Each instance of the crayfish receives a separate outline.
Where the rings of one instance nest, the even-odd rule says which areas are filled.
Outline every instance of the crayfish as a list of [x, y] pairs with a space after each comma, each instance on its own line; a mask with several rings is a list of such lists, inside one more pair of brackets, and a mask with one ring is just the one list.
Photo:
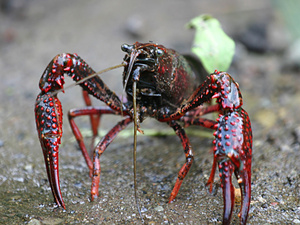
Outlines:
[[[123, 90], [126, 94], [127, 102], [120, 98], [112, 91], [108, 87], [89, 65], [76, 54], [69, 54], [65, 53], [55, 56], [46, 68], [40, 80], [39, 85], [41, 91], [36, 100], [35, 110], [37, 130], [44, 156], [48, 178], [55, 201], [60, 206], [65, 207], [60, 188], [59, 179], [58, 153], [62, 135], [62, 106], [56, 94], [64, 89], [64, 73], [70, 77], [82, 87], [86, 106], [78, 109], [70, 110], [68, 114], [70, 124], [88, 166], [92, 180], [91, 195], [92, 200], [98, 196], [101, 169], [100, 164], [100, 157], [119, 132], [126, 128], [130, 123], [134, 122], [134, 149], [136, 149], [136, 131], [142, 132], [140, 125], [146, 117], [151, 117], [161, 122], [166, 122], [175, 132], [181, 141], [186, 159], [178, 174], [176, 182], [169, 199], [169, 204], [174, 200], [184, 179], [189, 171], [194, 159], [193, 152], [189, 139], [182, 126], [198, 125], [215, 130], [213, 144], [213, 151], [214, 157], [212, 169], [207, 185], [212, 189], [216, 167], [218, 167], [224, 201], [223, 224], [230, 224], [234, 203], [234, 187], [232, 183], [232, 174], [235, 174], [241, 191], [242, 199], [241, 209], [239, 215], [241, 224], [245, 224], [247, 220], [251, 196], [251, 177], [252, 133], [250, 120], [246, 111], [242, 108], [243, 102], [239, 86], [228, 73], [216, 71], [208, 76], [203, 82], [199, 81], [199, 76], [191, 67], [186, 59], [175, 51], [153, 43], [136, 43], [132, 45], [125, 44], [120, 48], [126, 53], [121, 66], [124, 66], [123, 79]], [[95, 147], [92, 159], [90, 158], [81, 133], [74, 120], [75, 117], [86, 115], [90, 116], [93, 134], [96, 138], [100, 117], [104, 114], [110, 114], [119, 115], [124, 118], [110, 130]], [[100, 107], [91, 106], [90, 95], [104, 102], [108, 106]], [[212, 112], [219, 112], [217, 120], [209, 120], [200, 116]], [[212, 99], [216, 99], [215, 104], [204, 106], [205, 102], [211, 102]]]

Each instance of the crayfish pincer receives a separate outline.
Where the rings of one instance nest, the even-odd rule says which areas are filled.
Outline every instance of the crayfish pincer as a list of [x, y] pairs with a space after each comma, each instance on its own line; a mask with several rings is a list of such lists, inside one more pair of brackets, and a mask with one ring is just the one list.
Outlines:
[[[62, 135], [62, 109], [57, 94], [64, 90], [64, 75], [66, 74], [82, 87], [86, 106], [70, 110], [68, 114], [70, 125], [85, 159], [92, 178], [91, 193], [91, 200], [98, 196], [101, 169], [100, 164], [100, 157], [119, 132], [126, 128], [130, 123], [134, 122], [134, 149], [136, 149], [136, 134], [140, 129], [140, 125], [147, 116], [162, 122], [166, 122], [175, 132], [181, 141], [186, 159], [178, 174], [176, 182], [169, 199], [170, 204], [175, 198], [181, 185], [193, 162], [193, 151], [189, 140], [182, 126], [196, 125], [215, 130], [213, 143], [214, 149], [214, 158], [211, 174], [207, 184], [212, 189], [216, 167], [218, 167], [224, 201], [223, 224], [230, 224], [234, 202], [234, 189], [231, 178], [234, 172], [241, 190], [242, 200], [241, 209], [239, 215], [241, 224], [245, 224], [247, 220], [251, 196], [251, 177], [252, 133], [250, 120], [246, 111], [242, 108], [243, 102], [241, 93], [238, 85], [228, 73], [216, 71], [208, 76], [203, 82], [199, 81], [198, 76], [184, 57], [175, 51], [153, 43], [136, 43], [132, 45], [122, 44], [122, 49], [125, 53], [122, 65], [124, 69], [122, 81], [127, 100], [122, 100], [112, 91], [108, 87], [89, 65], [76, 54], [58, 54], [47, 66], [42, 76], [39, 84], [41, 91], [37, 98], [35, 110], [37, 130], [44, 156], [48, 178], [55, 201], [60, 206], [65, 207], [60, 188], [59, 177], [58, 153]], [[91, 159], [80, 131], [73, 118], [80, 116], [90, 116], [93, 138], [96, 137], [100, 119], [103, 114], [113, 114], [118, 115], [122, 118], [102, 139], [95, 148]], [[100, 107], [92, 106], [89, 96], [93, 96], [108, 105]], [[210, 120], [200, 116], [212, 112], [219, 112], [217, 120]], [[210, 103], [212, 99], [216, 99], [216, 104], [204, 106], [205, 101]]]

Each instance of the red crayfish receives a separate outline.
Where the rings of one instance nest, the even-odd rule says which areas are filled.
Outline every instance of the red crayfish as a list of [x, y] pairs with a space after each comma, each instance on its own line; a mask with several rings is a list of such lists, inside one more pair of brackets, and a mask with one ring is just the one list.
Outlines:
[[[215, 130], [213, 145], [214, 159], [211, 174], [207, 183], [211, 192], [216, 167], [218, 166], [224, 202], [223, 224], [230, 224], [234, 203], [234, 189], [231, 178], [234, 172], [240, 187], [242, 198], [242, 203], [239, 215], [241, 224], [245, 224], [247, 220], [251, 196], [251, 177], [252, 133], [250, 121], [247, 113], [242, 107], [242, 96], [238, 85], [228, 73], [216, 71], [208, 76], [202, 83], [185, 58], [175, 51], [153, 43], [136, 43], [132, 45], [122, 44], [122, 49], [126, 54], [123, 61], [124, 70], [123, 75], [123, 87], [127, 97], [127, 101], [122, 100], [97, 76], [92, 75], [96, 73], [89, 65], [76, 54], [58, 54], [47, 66], [40, 80], [39, 86], [41, 91], [36, 100], [35, 110], [37, 130], [44, 156], [48, 177], [53, 195], [56, 203], [65, 208], [61, 193], [59, 181], [58, 153], [62, 135], [62, 107], [56, 94], [64, 88], [64, 73], [79, 83], [83, 90], [86, 107], [70, 110], [68, 115], [71, 127], [80, 147], [89, 169], [92, 179], [91, 196], [92, 200], [97, 197], [100, 179], [100, 156], [119, 133], [131, 123], [134, 122], [134, 143], [136, 147], [136, 135], [137, 131], [141, 132], [140, 125], [146, 117], [151, 117], [161, 122], [166, 122], [181, 140], [186, 160], [179, 172], [176, 182], [169, 199], [169, 204], [173, 201], [178, 193], [179, 189], [193, 162], [193, 152], [188, 138], [180, 123], [185, 126], [194, 125], [201, 126]], [[80, 131], [74, 121], [74, 117], [86, 115], [91, 117], [93, 135], [96, 136], [101, 114], [112, 114], [119, 115], [124, 118], [109, 131], [95, 147], [93, 159], [90, 158], [86, 148]], [[104, 102], [108, 106], [102, 107], [95, 107], [90, 104], [89, 94]], [[201, 116], [211, 112], [220, 112], [216, 121], [203, 118]], [[203, 106], [204, 102], [209, 102], [216, 98], [216, 105]]]

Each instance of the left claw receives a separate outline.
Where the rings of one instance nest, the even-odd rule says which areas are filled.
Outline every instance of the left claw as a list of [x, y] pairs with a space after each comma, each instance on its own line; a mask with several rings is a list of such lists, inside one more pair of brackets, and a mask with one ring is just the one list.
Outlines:
[[[242, 107], [243, 101], [239, 86], [229, 74], [225, 72], [220, 72], [216, 70], [197, 88], [183, 106], [170, 116], [170, 119], [183, 121], [186, 126], [193, 124], [203, 126], [208, 128], [217, 129], [214, 134], [215, 138], [213, 142], [214, 146], [214, 160], [212, 170], [207, 185], [210, 186], [210, 191], [212, 191], [212, 185], [217, 164], [218, 164], [223, 192], [224, 205], [223, 224], [230, 224], [231, 217], [234, 204], [234, 188], [232, 184], [231, 177], [234, 172], [240, 186], [242, 198], [242, 205], [239, 215], [241, 224], [246, 224], [250, 205], [251, 191], [251, 168], [252, 146], [252, 133], [250, 120], [248, 114]], [[219, 110], [220, 114], [217, 123], [204, 119], [191, 119], [183, 116], [189, 116], [187, 113], [199, 115]], [[216, 106], [212, 106], [205, 108], [196, 108], [209, 101], [216, 97]]]
[[242, 200], [242, 206], [239, 215], [241, 224], [246, 224], [250, 205], [251, 191], [251, 167], [252, 145], [252, 135], [250, 121], [246, 111], [242, 110], [230, 112], [224, 115], [220, 115], [217, 120], [216, 131], [214, 134], [215, 138], [214, 142], [214, 161], [212, 170], [207, 185], [210, 185], [210, 191], [212, 186], [215, 170], [216, 163], [218, 163], [219, 173], [221, 181], [221, 186], [223, 190], [224, 207], [223, 220], [223, 224], [230, 224], [230, 221], [234, 204], [234, 189], [231, 178], [233, 173], [234, 172], [241, 190]]

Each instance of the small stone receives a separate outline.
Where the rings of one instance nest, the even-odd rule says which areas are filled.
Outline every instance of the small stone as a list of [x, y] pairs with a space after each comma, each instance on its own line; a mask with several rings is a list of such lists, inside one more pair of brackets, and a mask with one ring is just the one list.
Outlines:
[[[295, 138], [298, 143], [300, 143], [300, 126], [296, 127], [293, 133], [294, 133]], [[1, 148], [1, 144], [0, 146]]]
[[142, 206], [141, 211], [143, 213], [148, 211], [147, 208], [143, 207]]
[[154, 208], [156, 211], [160, 211], [159, 212], [164, 210], [165, 209], [161, 206], [158, 206]]
[[259, 196], [258, 195], [257, 200], [262, 203], [266, 203], [267, 202], [266, 199], [262, 198], [264, 197]]
[[35, 219], [31, 219], [28, 223], [28, 225], [41, 225], [41, 222], [39, 220]]
[[295, 224], [300, 224], [300, 220], [298, 219], [294, 219], [293, 222]]
[[234, 186], [235, 198], [235, 203], [241, 203], [242, 199], [240, 188], [235, 188]]
[[26, 164], [24, 168], [27, 172], [33, 172], [33, 164]]
[[283, 62], [285, 70], [286, 69], [290, 69], [295, 70], [300, 68], [300, 64], [299, 60], [300, 54], [300, 39], [298, 39], [292, 44], [291, 45], [287, 50], [284, 57], [284, 62]]
[[64, 222], [64, 220], [60, 218], [48, 217], [50, 218], [46, 218], [43, 220], [42, 221], [43, 224], [47, 224], [48, 225], [48, 224], [55, 225], [60, 224]]
[[16, 181], [23, 183], [24, 182], [24, 178], [22, 177], [14, 177], [13, 180]]
[[148, 219], [151, 219], [153, 217], [150, 215], [146, 215], [144, 216]]

